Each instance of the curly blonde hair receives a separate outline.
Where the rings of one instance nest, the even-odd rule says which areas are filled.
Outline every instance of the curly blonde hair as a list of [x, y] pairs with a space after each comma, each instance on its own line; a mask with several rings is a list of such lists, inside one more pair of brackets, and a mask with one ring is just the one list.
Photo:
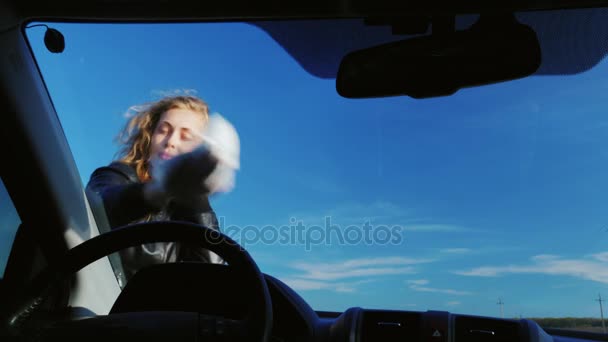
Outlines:
[[118, 153], [118, 160], [134, 167], [138, 178], [142, 181], [147, 181], [150, 179], [149, 166], [149, 152], [152, 136], [161, 117], [167, 111], [173, 109], [188, 109], [201, 114], [206, 122], [209, 116], [209, 108], [206, 102], [199, 98], [194, 96], [170, 96], [153, 103], [131, 108], [135, 114], [128, 122], [117, 138], [118, 141], [122, 146]]

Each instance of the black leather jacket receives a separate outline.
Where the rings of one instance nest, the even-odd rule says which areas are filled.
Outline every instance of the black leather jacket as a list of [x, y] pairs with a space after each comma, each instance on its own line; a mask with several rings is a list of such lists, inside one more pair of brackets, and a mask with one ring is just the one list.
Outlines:
[[[180, 206], [170, 202], [166, 207], [159, 208], [146, 201], [143, 195], [143, 183], [139, 180], [133, 167], [122, 162], [113, 162], [108, 166], [99, 168], [94, 171], [86, 188], [87, 196], [92, 207], [100, 233], [132, 223], [148, 221], [165, 221], [172, 220], [194, 222], [210, 228], [219, 230], [218, 222], [215, 214], [210, 205], [206, 196], [202, 196], [197, 203], [190, 203], [188, 207]], [[120, 252], [120, 265], [115, 265], [118, 263], [115, 257], [111, 259], [119, 280], [124, 281], [129, 279], [140, 269], [146, 266], [154, 264], [181, 261], [196, 261], [212, 263], [219, 263], [223, 262], [217, 255], [207, 250], [185, 246], [175, 242], [162, 242], [143, 245], [126, 249]], [[116, 266], [121, 266], [122, 270], [118, 270]]]

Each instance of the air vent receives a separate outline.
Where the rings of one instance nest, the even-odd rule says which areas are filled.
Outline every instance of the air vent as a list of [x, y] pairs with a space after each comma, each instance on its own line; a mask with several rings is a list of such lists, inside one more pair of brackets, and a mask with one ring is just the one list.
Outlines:
[[383, 311], [367, 310], [363, 312], [361, 324], [361, 342], [376, 341], [384, 341], [388, 342], [393, 341], [404, 341], [415, 342], [420, 340], [420, 335], [421, 313], [390, 311]]
[[519, 322], [515, 321], [465, 316], [457, 316], [455, 320], [455, 341], [478, 342], [515, 342], [520, 341], [522, 336]]

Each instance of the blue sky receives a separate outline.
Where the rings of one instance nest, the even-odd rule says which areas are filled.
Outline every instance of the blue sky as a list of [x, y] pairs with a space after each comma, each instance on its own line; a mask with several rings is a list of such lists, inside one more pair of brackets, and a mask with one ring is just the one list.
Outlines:
[[85, 185], [93, 169], [110, 163], [117, 149], [113, 139], [125, 122], [128, 107], [177, 93], [195, 93], [230, 120], [239, 132], [242, 145], [242, 165], [234, 192], [210, 199], [225, 228], [250, 226], [251, 235], [266, 225], [279, 227], [301, 222], [306, 227], [323, 226], [326, 216], [343, 232], [348, 226], [399, 227], [399, 243], [314, 244], [251, 243], [246, 245], [263, 270], [291, 284], [316, 310], [343, 310], [351, 306], [424, 311], [430, 309], [493, 316], [499, 315], [498, 298], [503, 298], [505, 316], [600, 316], [596, 298], [600, 292], [608, 296], [608, 154], [608, 119], [605, 101], [608, 65], [605, 61], [587, 73], [571, 76], [534, 77], [492, 86], [463, 90], [450, 97], [422, 100], [403, 98], [350, 100], [338, 97], [333, 80], [319, 79], [307, 73], [265, 31], [244, 24], [109, 25], [53, 24], [66, 38], [66, 52], [54, 55], [46, 51], [42, 42], [44, 28], [31, 28], [27, 33]]
[[14, 241], [15, 235], [21, 223], [19, 216], [14, 206], [6, 188], [1, 180], [0, 182], [0, 278], [3, 277], [10, 253], [12, 242]]

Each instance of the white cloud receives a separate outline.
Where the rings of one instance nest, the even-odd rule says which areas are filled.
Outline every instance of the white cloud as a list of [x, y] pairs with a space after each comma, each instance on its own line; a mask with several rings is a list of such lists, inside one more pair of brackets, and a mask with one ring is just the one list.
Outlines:
[[377, 258], [353, 259], [341, 263], [341, 266], [345, 268], [349, 268], [365, 266], [390, 265], [412, 265], [424, 263], [428, 263], [434, 261], [433, 259], [408, 258], [406, 257], [379, 257]]
[[508, 272], [509, 266], [505, 267], [478, 267], [473, 269], [469, 271], [458, 271], [452, 272], [455, 274], [466, 276], [492, 277], [496, 276], [500, 273]]
[[401, 257], [384, 257], [380, 258], [367, 258], [351, 259], [340, 262], [324, 263], [320, 262], [316, 263], [304, 262], [300, 262], [290, 265], [291, 268], [301, 272], [281, 279], [296, 290], [329, 290], [339, 292], [355, 292], [358, 286], [364, 283], [374, 281], [374, 279], [352, 280], [350, 279], [377, 277], [382, 276], [417, 273], [413, 265], [424, 263], [432, 262], [432, 259], [421, 259]]
[[473, 231], [470, 229], [455, 225], [443, 224], [403, 224], [403, 231], [418, 232], [468, 232]]
[[408, 280], [409, 288], [414, 291], [420, 292], [424, 292], [439, 293], [453, 295], [462, 296], [467, 295], [471, 295], [472, 293], [467, 291], [463, 291], [451, 289], [435, 288], [424, 286], [429, 284], [429, 281], [425, 279], [421, 279], [417, 280]]
[[430, 282], [428, 280], [424, 279], [421, 279], [417, 280], [408, 280], [407, 283], [415, 285], [426, 285]]
[[282, 278], [281, 280], [291, 287], [292, 289], [297, 290], [316, 290], [327, 289], [330, 285], [329, 283], [321, 281], [316, 281], [303, 279], [291, 278]]
[[398, 257], [386, 257], [382, 258], [372, 258], [352, 259], [341, 262], [331, 263], [315, 263], [301, 262], [292, 264], [291, 267], [304, 273], [297, 276], [298, 278], [316, 280], [336, 280], [348, 278], [390, 275], [405, 274], [410, 274], [415, 273], [415, 269], [411, 266], [418, 264], [432, 262], [432, 259], [421, 259]]
[[592, 257], [599, 261], [606, 262], [608, 262], [608, 252], [603, 252], [599, 253], [592, 255]]
[[536, 261], [541, 261], [539, 262], [545, 261], [549, 261], [559, 259], [559, 256], [550, 254], [540, 254], [542, 255], [537, 255], [532, 257], [531, 260]]
[[472, 252], [472, 250], [468, 248], [446, 248], [440, 250], [441, 253], [452, 254], [464, 254]]
[[335, 280], [347, 278], [362, 277], [403, 274], [410, 274], [415, 273], [413, 267], [390, 267], [368, 268], [359, 268], [343, 270], [338, 268], [332, 270], [324, 267], [321, 269], [315, 269], [314, 265], [310, 264], [305, 265], [301, 264], [293, 267], [306, 272], [298, 277], [300, 278], [322, 280]]
[[427, 292], [438, 293], [454, 295], [460, 296], [467, 295], [471, 295], [471, 293], [466, 291], [462, 291], [450, 289], [443, 289], [426, 287], [414, 285], [413, 285], [409, 288], [415, 291], [422, 292]]
[[495, 277], [507, 274], [540, 274], [570, 276], [608, 284], [608, 265], [606, 262], [608, 259], [608, 252], [602, 252], [600, 253], [591, 255], [591, 257], [579, 259], [564, 259], [555, 255], [542, 255], [532, 256], [530, 264], [524, 265], [488, 266], [477, 267], [470, 270], [458, 271], [452, 273], [467, 276], [490, 277]]
[[336, 293], [337, 292], [354, 293], [356, 290], [354, 286], [349, 284], [338, 284], [335, 289]]
[[361, 284], [371, 282], [371, 280], [367, 280], [351, 282], [332, 282], [312, 280], [303, 279], [295, 278], [282, 278], [281, 280], [291, 287], [293, 289], [297, 291], [325, 290], [329, 290], [334, 292], [351, 293], [356, 292], [357, 286]]

